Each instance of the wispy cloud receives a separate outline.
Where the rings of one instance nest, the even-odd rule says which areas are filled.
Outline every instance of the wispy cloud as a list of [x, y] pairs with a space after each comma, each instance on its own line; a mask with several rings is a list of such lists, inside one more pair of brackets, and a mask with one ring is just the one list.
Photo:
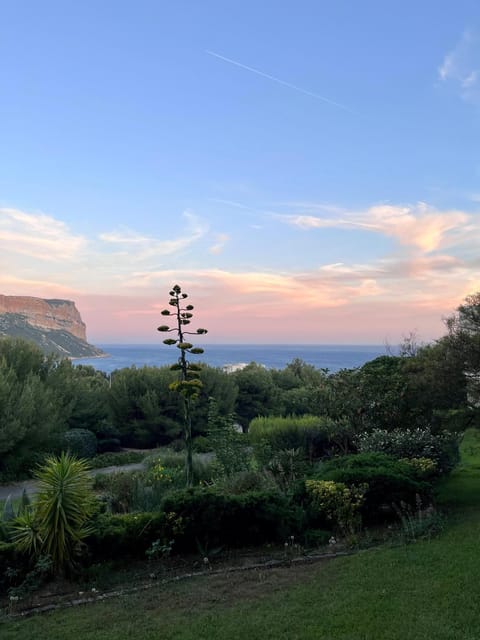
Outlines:
[[4, 253], [14, 252], [46, 262], [58, 262], [78, 256], [85, 247], [86, 241], [82, 236], [73, 234], [65, 223], [45, 214], [33, 214], [10, 208], [0, 208], [0, 246]]
[[118, 247], [123, 251], [127, 252], [131, 259], [137, 261], [155, 256], [160, 257], [174, 254], [184, 250], [204, 236], [208, 229], [207, 225], [191, 212], [185, 211], [183, 215], [186, 225], [179, 237], [167, 240], [160, 239], [142, 234], [130, 229], [126, 228], [100, 234], [100, 239], [104, 242]]
[[314, 98], [351, 113], [355, 113], [352, 109], [347, 106], [333, 100], [317, 93], [313, 92], [281, 79], [256, 68], [249, 66], [210, 50], [206, 50], [205, 53], [230, 64], [258, 75], [282, 85], [286, 87]]
[[457, 88], [462, 98], [467, 101], [476, 103], [480, 103], [480, 35], [478, 30], [468, 29], [462, 35], [461, 39], [453, 49], [447, 54], [438, 70], [438, 74], [441, 81], [452, 85]]
[[[460, 211], [439, 211], [422, 203], [408, 206], [378, 205], [369, 208], [362, 212], [342, 212], [341, 217], [326, 217], [298, 214], [276, 216], [290, 224], [305, 229], [340, 228], [360, 229], [382, 234], [394, 238], [401, 244], [413, 247], [428, 253], [452, 244], [458, 240], [458, 233], [464, 233], [466, 224], [472, 219], [468, 214]], [[473, 224], [470, 230], [480, 233], [480, 226]]]

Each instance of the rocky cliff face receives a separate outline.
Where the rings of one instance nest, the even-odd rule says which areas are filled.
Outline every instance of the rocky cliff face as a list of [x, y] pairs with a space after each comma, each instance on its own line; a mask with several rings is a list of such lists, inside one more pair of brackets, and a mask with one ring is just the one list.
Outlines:
[[20, 337], [34, 342], [46, 353], [52, 352], [69, 357], [82, 357], [102, 355], [102, 351], [86, 342], [86, 327], [73, 301], [54, 299], [46, 299], [31, 297], [0, 295], [0, 336]]

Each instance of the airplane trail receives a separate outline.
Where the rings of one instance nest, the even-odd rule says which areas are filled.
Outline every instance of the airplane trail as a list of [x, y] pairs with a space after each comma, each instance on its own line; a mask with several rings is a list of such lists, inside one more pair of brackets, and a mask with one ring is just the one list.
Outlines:
[[337, 107], [351, 113], [355, 113], [350, 108], [340, 103], [334, 101], [324, 96], [307, 90], [257, 69], [226, 57], [210, 50], [206, 50], [206, 53], [211, 56], [215, 57], [228, 63], [251, 72], [280, 84], [289, 88]]

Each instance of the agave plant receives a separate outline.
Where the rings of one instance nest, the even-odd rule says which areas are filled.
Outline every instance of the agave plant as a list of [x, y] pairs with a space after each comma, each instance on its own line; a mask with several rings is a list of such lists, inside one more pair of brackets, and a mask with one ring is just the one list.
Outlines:
[[14, 522], [18, 517], [23, 516], [30, 506], [30, 500], [25, 489], [24, 489], [19, 503], [16, 507], [10, 494], [5, 501], [0, 517], [0, 542], [10, 542], [11, 540], [12, 527]]
[[95, 508], [91, 480], [88, 475], [88, 463], [84, 460], [79, 460], [67, 453], [63, 453], [58, 457], [50, 456], [35, 474], [39, 489], [34, 498], [33, 507], [13, 522], [13, 539], [18, 548], [33, 555], [46, 554], [52, 559], [53, 567], [56, 572], [69, 570], [73, 567], [75, 555], [80, 543], [90, 531], [88, 522]]

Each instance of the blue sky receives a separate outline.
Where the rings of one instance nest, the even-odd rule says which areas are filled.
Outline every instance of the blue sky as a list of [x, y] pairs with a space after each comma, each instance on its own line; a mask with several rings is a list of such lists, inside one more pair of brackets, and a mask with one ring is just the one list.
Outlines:
[[480, 11], [477, 2], [241, 2], [33, 2], [6, 2], [0, 9], [0, 258], [0, 293], [76, 299], [94, 341], [155, 341], [152, 329], [171, 285], [178, 281], [198, 300], [198, 312], [218, 341], [365, 342], [395, 341], [414, 329], [425, 340], [442, 334], [442, 319], [468, 294], [479, 289], [480, 191]]

